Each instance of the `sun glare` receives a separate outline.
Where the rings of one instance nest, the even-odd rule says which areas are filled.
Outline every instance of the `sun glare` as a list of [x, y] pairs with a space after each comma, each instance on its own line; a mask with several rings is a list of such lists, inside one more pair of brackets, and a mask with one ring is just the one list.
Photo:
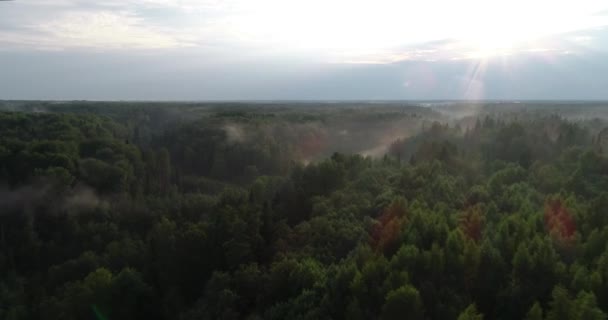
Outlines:
[[426, 43], [443, 41], [457, 44], [457, 48], [448, 48], [454, 56], [476, 55], [480, 56], [503, 55], [520, 48], [534, 49], [536, 39], [556, 34], [606, 24], [593, 14], [607, 6], [597, 1], [550, 1], [546, 0], [532, 1], [515, 0], [511, 1], [488, 1], [474, 0], [452, 1], [431, 0], [427, 1], [348, 1], [344, 0], [324, 1], [319, 0], [297, 1], [262, 0], [252, 3], [241, 9], [230, 23], [232, 32], [243, 41], [268, 46], [273, 49], [312, 50], [327, 54], [367, 55], [374, 52], [396, 51]]

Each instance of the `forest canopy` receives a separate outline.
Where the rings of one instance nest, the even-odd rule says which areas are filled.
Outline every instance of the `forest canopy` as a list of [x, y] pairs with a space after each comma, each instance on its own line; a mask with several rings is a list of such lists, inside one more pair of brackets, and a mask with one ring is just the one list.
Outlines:
[[597, 104], [537, 103], [459, 103], [448, 106], [395, 103], [301, 103], [145, 103], [0, 101], [0, 319], [403, 319], [607, 319], [608, 308], [608, 111]]

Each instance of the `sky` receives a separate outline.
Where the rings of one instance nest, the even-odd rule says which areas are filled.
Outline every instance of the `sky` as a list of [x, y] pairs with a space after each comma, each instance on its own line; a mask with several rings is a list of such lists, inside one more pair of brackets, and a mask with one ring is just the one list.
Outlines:
[[0, 99], [75, 100], [408, 100], [479, 99], [608, 100], [608, 1], [604, 0], [399, 0], [58, 0], [0, 0]]

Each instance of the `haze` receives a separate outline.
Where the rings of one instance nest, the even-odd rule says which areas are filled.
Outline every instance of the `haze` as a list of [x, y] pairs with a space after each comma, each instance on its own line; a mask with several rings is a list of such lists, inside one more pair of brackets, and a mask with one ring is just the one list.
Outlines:
[[454, 1], [280, 1], [276, 0], [180, 1], [147, 0], [143, 1], [17, 0], [0, 2], [0, 99], [178, 100], [401, 99], [608, 99], [608, 3], [604, 1]]

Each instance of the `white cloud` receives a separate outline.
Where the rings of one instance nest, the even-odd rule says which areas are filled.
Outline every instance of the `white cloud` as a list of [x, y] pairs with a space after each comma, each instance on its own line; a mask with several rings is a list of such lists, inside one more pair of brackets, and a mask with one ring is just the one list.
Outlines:
[[[177, 29], [173, 26], [155, 22], [140, 11], [146, 8], [152, 8], [162, 2], [153, 0], [131, 1], [122, 1], [110, 0], [97, 3], [88, 1], [76, 0], [33, 0], [19, 2], [3, 11], [0, 2], [0, 46], [27, 49], [58, 50], [69, 50], [75, 48], [88, 48], [112, 50], [117, 49], [154, 49], [184, 47], [193, 45], [192, 41], [196, 38], [193, 34]], [[176, 6], [182, 1], [174, 1]]]
[[113, 48], [128, 48], [143, 49], [168, 48], [183, 45], [177, 38], [145, 24], [142, 18], [123, 12], [115, 12], [104, 11], [100, 12], [71, 12], [55, 19], [32, 26], [36, 30], [42, 32], [46, 41], [41, 41], [48, 46], [72, 47]]
[[[495, 0], [428, 0], [424, 1], [390, 0], [166, 0], [110, 0], [95, 2], [87, 0], [26, 0], [0, 3], [0, 46], [18, 46], [33, 49], [101, 48], [106, 49], [153, 49], [215, 46], [224, 48], [236, 56], [246, 53], [258, 53], [262, 55], [294, 55], [323, 57], [326, 62], [351, 62], [388, 63], [404, 60], [418, 60], [457, 59], [469, 56], [514, 53], [549, 44], [539, 44], [544, 38], [572, 31], [608, 25], [608, 16], [597, 13], [608, 9], [608, 3], [600, 0], [538, 0], [534, 1], [522, 0], [501, 1]], [[423, 47], [425, 42], [450, 39], [444, 44], [430, 48]], [[2, 30], [2, 26], [10, 23], [17, 27]]]

